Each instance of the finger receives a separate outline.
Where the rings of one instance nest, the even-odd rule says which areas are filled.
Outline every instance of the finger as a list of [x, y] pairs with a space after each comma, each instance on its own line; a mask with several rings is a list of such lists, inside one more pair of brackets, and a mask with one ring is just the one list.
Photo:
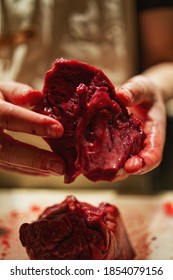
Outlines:
[[153, 99], [153, 95], [152, 93], [155, 87], [153, 83], [150, 79], [145, 77], [141, 75], [140, 75], [133, 78], [126, 83], [119, 87], [116, 91], [117, 96], [121, 103], [128, 107], [135, 106], [144, 102], [147, 104], [147, 103], [151, 103], [151, 102]]
[[57, 175], [63, 175], [64, 171], [64, 164], [61, 158], [54, 154], [54, 153], [41, 149], [38, 148], [28, 144], [23, 143], [19, 141], [13, 139], [13, 138], [6, 134], [2, 133], [1, 135], [0, 142], [0, 165], [5, 167], [4, 168], [10, 167], [22, 170], [28, 170], [29, 172], [33, 170], [33, 172], [37, 171], [37, 173], [53, 173]]
[[42, 115], [24, 108], [17, 106], [2, 100], [0, 100], [0, 126], [1, 128], [13, 131], [19, 132], [23, 132], [31, 134], [33, 134], [44, 137], [61, 137], [63, 133], [63, 128], [61, 124], [56, 120], [47, 116]]
[[134, 156], [126, 161], [125, 165], [124, 167], [127, 173], [139, 174], [143, 174], [152, 170], [157, 167], [160, 163], [162, 159], [162, 155], [163, 149], [158, 148], [158, 144], [150, 144], [153, 142], [151, 141], [156, 142], [156, 140], [154, 139], [152, 139], [152, 135], [151, 134], [148, 140], [148, 145], [143, 149], [139, 155]]
[[30, 169], [23, 167], [23, 168], [19, 166], [8, 165], [4, 163], [2, 165], [0, 162], [0, 170], [3, 172], [8, 172], [13, 173], [17, 174], [15, 173], [26, 175], [39, 176], [43, 176], [47, 177], [45, 176], [55, 175], [54, 173], [46, 172], [34, 169]]
[[16, 105], [23, 106], [23, 107], [32, 106], [36, 104], [41, 100], [42, 96], [42, 92], [34, 89], [29, 86], [25, 84], [14, 82], [1, 82], [0, 85], [0, 90], [5, 100]]

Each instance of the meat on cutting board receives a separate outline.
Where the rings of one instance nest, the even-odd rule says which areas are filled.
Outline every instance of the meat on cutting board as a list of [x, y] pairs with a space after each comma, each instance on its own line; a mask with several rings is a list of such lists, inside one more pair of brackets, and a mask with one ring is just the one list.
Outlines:
[[27, 223], [22, 224], [20, 228], [20, 239], [22, 244], [25, 248], [30, 259], [35, 260], [87, 260], [100, 260], [104, 259], [109, 260], [117, 260], [134, 259], [135, 254], [129, 240], [120, 214], [117, 208], [113, 205], [106, 203], [102, 203], [97, 207], [87, 203], [78, 201], [74, 196], [67, 196], [65, 200], [44, 210], [37, 220], [29, 224]]
[[46, 73], [44, 82], [43, 93], [44, 99], [33, 109], [37, 112], [47, 115], [60, 121], [64, 128], [64, 135], [58, 139], [45, 139], [50, 146], [52, 150], [64, 159], [66, 167], [65, 174], [65, 183], [72, 183], [78, 175], [82, 174], [91, 180], [95, 182], [100, 180], [111, 181], [115, 179], [118, 171], [122, 168], [128, 158], [139, 153], [143, 147], [145, 136], [141, 122], [134, 117], [134, 115], [128, 113], [127, 109], [122, 105], [118, 99], [113, 85], [102, 71], [90, 65], [74, 60], [67, 60], [62, 58], [55, 61], [51, 70]]

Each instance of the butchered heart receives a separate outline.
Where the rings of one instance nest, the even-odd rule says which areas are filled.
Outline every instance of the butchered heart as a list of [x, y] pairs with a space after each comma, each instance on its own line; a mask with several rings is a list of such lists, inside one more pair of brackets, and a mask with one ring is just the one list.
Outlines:
[[116, 260], [133, 259], [135, 254], [127, 235], [121, 216], [118, 210], [115, 206], [105, 202], [100, 203], [98, 207], [92, 205], [78, 200], [73, 196], [67, 196], [65, 200], [60, 203], [56, 204], [45, 209], [38, 219], [30, 224], [26, 223], [22, 224], [19, 231], [20, 241], [25, 248], [30, 259], [35, 260], [83, 260], [87, 259], [94, 260]]
[[64, 135], [60, 138], [55, 139], [49, 138], [45, 139], [50, 146], [52, 150], [64, 159], [66, 165], [65, 176], [65, 183], [72, 183], [78, 175], [82, 174], [91, 180], [95, 182], [100, 180], [111, 181], [115, 179], [119, 170], [123, 167], [127, 159], [134, 155], [138, 154], [144, 145], [145, 134], [143, 130], [141, 122], [134, 117], [134, 115], [128, 113], [127, 109], [121, 104], [116, 95], [114, 86], [102, 71], [88, 64], [72, 60], [67, 60], [62, 58], [55, 61], [51, 70], [46, 73], [44, 82], [43, 93], [44, 99], [38, 104], [34, 110], [40, 113], [45, 114], [60, 121], [64, 128]]

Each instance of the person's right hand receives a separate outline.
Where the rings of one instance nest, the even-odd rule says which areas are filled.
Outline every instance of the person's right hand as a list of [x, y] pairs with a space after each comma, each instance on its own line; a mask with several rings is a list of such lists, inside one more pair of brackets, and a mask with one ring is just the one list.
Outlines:
[[124, 172], [123, 176], [133, 174], [143, 174], [148, 172], [157, 167], [160, 163], [162, 159], [164, 145], [165, 141], [166, 127], [166, 111], [164, 102], [162, 89], [158, 85], [159, 83], [145, 75], [139, 75], [134, 77], [121, 86], [117, 89], [116, 93], [118, 97], [123, 104], [128, 107], [130, 112], [134, 114], [137, 118], [141, 120], [144, 126], [144, 130], [146, 137], [144, 144], [144, 148], [140, 152], [139, 154], [131, 157], [127, 160], [124, 166]]
[[40, 91], [34, 90], [27, 85], [15, 82], [0, 82], [0, 170], [5, 171], [21, 173], [31, 175], [37, 175], [41, 176], [52, 175], [63, 175], [64, 171], [64, 164], [62, 159], [52, 152], [19, 141], [14, 139], [6, 133], [4, 130], [26, 133], [43, 137], [61, 137], [63, 134], [63, 126], [56, 120], [47, 116], [41, 115], [26, 108], [36, 105], [38, 101], [42, 98], [42, 94]]

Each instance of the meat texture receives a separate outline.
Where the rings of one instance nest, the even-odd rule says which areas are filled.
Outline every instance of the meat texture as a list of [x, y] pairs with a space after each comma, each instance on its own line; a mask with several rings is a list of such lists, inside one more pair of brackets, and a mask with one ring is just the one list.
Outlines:
[[101, 70], [95, 68], [87, 64], [72, 60], [59, 59], [55, 61], [51, 70], [46, 73], [43, 90], [43, 94], [44, 98], [41, 102], [35, 109], [35, 111], [52, 117], [60, 121], [64, 128], [64, 134], [62, 138], [58, 139], [45, 139], [50, 146], [52, 150], [64, 159], [66, 165], [65, 176], [65, 183], [72, 183], [78, 175], [82, 174], [91, 180], [95, 182], [100, 180], [111, 181], [116, 178], [118, 170], [123, 168], [124, 164], [128, 158], [139, 153], [144, 144], [145, 135], [140, 121], [135, 118], [132, 114], [130, 115], [125, 107], [119, 102], [113, 85]]
[[85, 202], [80, 202], [73, 196], [68, 196], [63, 202], [47, 208], [40, 216], [37, 221], [30, 223], [32, 224], [25, 223], [20, 226], [20, 239], [22, 244], [25, 248], [30, 259], [35, 260], [100, 260], [104, 259], [109, 260], [134, 259], [135, 254], [127, 236], [119, 211], [115, 206], [107, 203], [101, 203], [98, 208]]

